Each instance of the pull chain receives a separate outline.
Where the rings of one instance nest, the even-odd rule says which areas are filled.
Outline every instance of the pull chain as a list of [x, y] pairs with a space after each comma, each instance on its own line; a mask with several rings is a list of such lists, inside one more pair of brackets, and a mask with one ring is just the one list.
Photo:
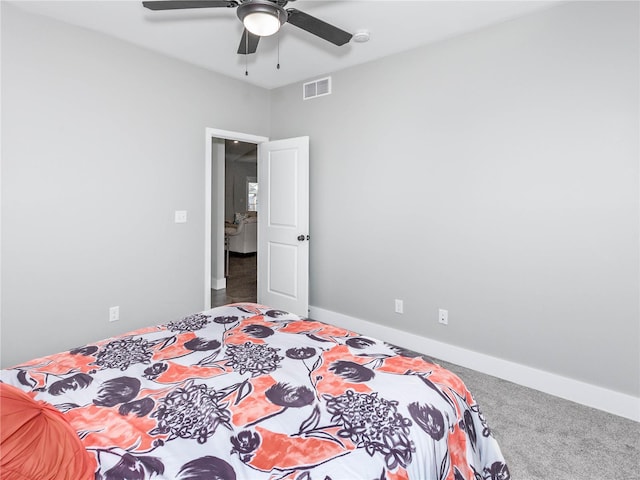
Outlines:
[[248, 76], [248, 43], [249, 33], [246, 29], [245, 31], [245, 76]]
[[[279, 71], [280, 67], [280, 28], [277, 32], [277, 68]], [[280, 23], [280, 12], [279, 9], [277, 14], [278, 16], [278, 20]]]

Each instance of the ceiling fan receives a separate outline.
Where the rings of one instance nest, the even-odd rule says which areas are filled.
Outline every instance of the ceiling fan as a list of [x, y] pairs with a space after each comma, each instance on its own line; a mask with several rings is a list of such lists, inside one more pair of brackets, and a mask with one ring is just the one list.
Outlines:
[[350, 33], [294, 8], [284, 9], [288, 2], [293, 0], [159, 0], [157, 1], [143, 1], [143, 6], [151, 10], [166, 10], [225, 7], [230, 8], [237, 7], [237, 15], [244, 25], [244, 30], [237, 53], [242, 54], [255, 54], [260, 37], [272, 35], [277, 32], [284, 23], [289, 23], [338, 46], [342, 46], [350, 41], [352, 37]]

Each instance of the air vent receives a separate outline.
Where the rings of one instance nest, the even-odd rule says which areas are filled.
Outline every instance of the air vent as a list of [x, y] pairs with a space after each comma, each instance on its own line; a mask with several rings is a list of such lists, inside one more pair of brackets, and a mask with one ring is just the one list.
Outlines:
[[303, 99], [305, 100], [317, 97], [331, 94], [331, 77], [328, 77], [320, 79], [314, 81], [303, 84]]

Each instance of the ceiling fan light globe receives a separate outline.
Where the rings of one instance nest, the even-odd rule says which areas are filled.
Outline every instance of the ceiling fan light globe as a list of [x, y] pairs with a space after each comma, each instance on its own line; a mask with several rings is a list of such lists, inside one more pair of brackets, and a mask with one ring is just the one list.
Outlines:
[[263, 12], [252, 12], [245, 16], [243, 20], [243, 24], [248, 31], [255, 35], [261, 36], [269, 36], [274, 34], [279, 30], [281, 23], [277, 17], [269, 13]]

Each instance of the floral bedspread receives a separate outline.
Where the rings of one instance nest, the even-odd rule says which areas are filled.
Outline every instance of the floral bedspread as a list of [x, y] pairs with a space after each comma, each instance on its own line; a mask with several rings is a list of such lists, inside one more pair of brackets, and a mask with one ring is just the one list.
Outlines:
[[64, 412], [89, 452], [96, 456], [96, 480], [249, 480], [272, 479], [303, 480], [408, 480], [509, 480], [509, 470], [480, 410], [460, 378], [417, 353], [343, 329], [256, 304], [234, 304], [189, 316], [165, 325], [147, 328], [26, 363], [1, 372], [1, 380], [30, 392]]

